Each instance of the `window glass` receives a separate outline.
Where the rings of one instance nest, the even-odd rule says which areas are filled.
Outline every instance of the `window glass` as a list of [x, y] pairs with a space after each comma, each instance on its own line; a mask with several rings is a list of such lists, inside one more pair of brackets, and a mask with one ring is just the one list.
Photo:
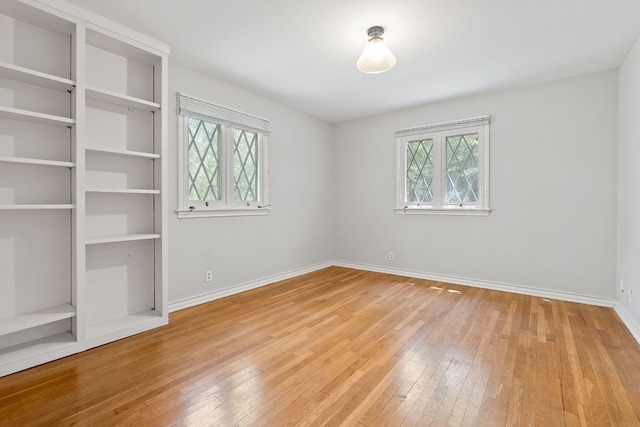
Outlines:
[[478, 203], [478, 175], [479, 171], [478, 160], [478, 133], [472, 133], [446, 137], [446, 192], [445, 203]]
[[407, 162], [406, 175], [406, 199], [410, 202], [425, 202], [430, 203], [433, 199], [432, 187], [433, 181], [433, 139], [424, 139], [422, 140], [408, 141], [406, 149]]
[[188, 147], [189, 177], [188, 183], [189, 193], [189, 200], [203, 201], [212, 200], [220, 200], [220, 125], [192, 118], [188, 118], [188, 123], [189, 143]]

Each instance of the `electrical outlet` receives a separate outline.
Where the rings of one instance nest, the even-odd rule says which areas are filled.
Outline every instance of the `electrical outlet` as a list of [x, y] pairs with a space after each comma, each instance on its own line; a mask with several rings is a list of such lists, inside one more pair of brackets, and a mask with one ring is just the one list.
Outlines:
[[628, 290], [628, 300], [630, 304], [632, 301], [632, 297], [633, 291], [630, 287]]
[[393, 261], [395, 260], [395, 256], [394, 252], [389, 252], [389, 260]]
[[211, 282], [212, 280], [212, 272], [211, 270], [207, 270], [206, 272], [205, 270], [205, 281], [207, 282]]

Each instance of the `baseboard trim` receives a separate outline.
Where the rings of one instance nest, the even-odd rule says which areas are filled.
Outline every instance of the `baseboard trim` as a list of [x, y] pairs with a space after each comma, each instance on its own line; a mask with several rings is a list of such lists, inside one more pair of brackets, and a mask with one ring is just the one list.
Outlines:
[[332, 262], [323, 262], [306, 267], [294, 270], [235, 285], [231, 287], [187, 298], [169, 303], [169, 312], [177, 311], [222, 298], [246, 291], [305, 274], [332, 266]]
[[605, 298], [517, 285], [452, 276], [447, 276], [435, 274], [390, 268], [364, 264], [340, 261], [328, 261], [243, 283], [231, 287], [169, 303], [169, 312], [177, 311], [267, 285], [333, 266], [397, 275], [481, 288], [515, 293], [559, 300], [613, 308], [636, 341], [640, 344], [640, 326], [621, 303], [614, 299]]
[[615, 302], [614, 309], [624, 324], [638, 343], [640, 346], [640, 326], [634, 319], [624, 306], [617, 300]]
[[461, 285], [508, 292], [578, 303], [607, 307], [614, 307], [616, 300], [612, 299], [550, 290], [538, 288], [495, 282], [452, 276], [447, 276], [435, 274], [405, 270], [355, 263], [339, 261], [334, 261], [333, 265], [342, 267], [396, 275], [430, 280]]

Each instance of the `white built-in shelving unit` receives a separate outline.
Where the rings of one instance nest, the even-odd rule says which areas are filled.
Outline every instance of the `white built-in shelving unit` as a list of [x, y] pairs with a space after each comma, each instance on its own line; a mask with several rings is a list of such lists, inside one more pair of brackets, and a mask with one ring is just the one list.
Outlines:
[[167, 323], [167, 273], [166, 176], [167, 68], [168, 46], [64, 3], [44, 0], [3, 0], [0, 4], [0, 244], [0, 376], [69, 355]]

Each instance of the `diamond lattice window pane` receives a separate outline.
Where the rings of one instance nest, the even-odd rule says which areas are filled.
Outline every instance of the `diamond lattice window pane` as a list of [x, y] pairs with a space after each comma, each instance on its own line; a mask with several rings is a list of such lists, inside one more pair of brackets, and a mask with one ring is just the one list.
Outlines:
[[471, 133], [462, 135], [450, 136], [446, 137], [446, 203], [473, 203], [478, 202], [478, 133]]
[[193, 118], [188, 118], [189, 144], [188, 148], [189, 164], [189, 179], [188, 183], [189, 195], [189, 200], [207, 201], [208, 200], [220, 200], [220, 164], [219, 160], [220, 148], [220, 125]]
[[250, 131], [234, 129], [234, 154], [233, 158], [234, 190], [234, 200], [239, 201], [258, 201], [258, 134]]
[[433, 199], [432, 189], [433, 179], [433, 139], [425, 139], [423, 140], [411, 141], [407, 143], [406, 150], [406, 160], [407, 164], [406, 171], [406, 202], [413, 203], [431, 203]]

